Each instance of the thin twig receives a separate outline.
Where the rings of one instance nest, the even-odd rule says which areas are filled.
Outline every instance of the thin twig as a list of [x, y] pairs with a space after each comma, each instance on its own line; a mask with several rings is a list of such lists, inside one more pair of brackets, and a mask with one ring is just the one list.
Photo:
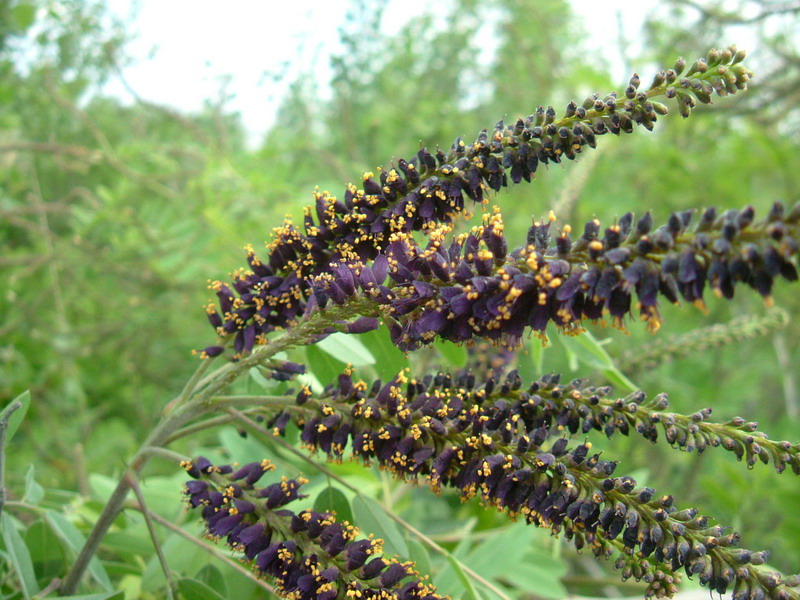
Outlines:
[[166, 116], [174, 121], [190, 132], [205, 146], [213, 146], [214, 150], [219, 152], [219, 149], [215, 141], [202, 130], [198, 125], [182, 115], [177, 111], [170, 108], [142, 98], [125, 77], [123, 71], [118, 62], [113, 52], [109, 50], [106, 54], [120, 82], [126, 90], [134, 99], [139, 104], [148, 109]]
[[[228, 412], [234, 416], [242, 425], [257, 433], [269, 438], [343, 486], [356, 494], [362, 494], [359, 490], [325, 466], [316, 462], [307, 455], [279, 437], [275, 437], [266, 429], [239, 411], [229, 407]], [[386, 515], [437, 553], [455, 560], [466, 574], [504, 600], [512, 600], [505, 592], [460, 561], [444, 548], [401, 518], [392, 512], [381, 506]]]
[[20, 255], [0, 257], [0, 267], [9, 266], [26, 265], [36, 268], [54, 258], [50, 255], [44, 254], [34, 256], [25, 254]]
[[[355, 315], [374, 316], [374, 308], [367, 303], [354, 300], [342, 306], [332, 307], [316, 313], [303, 323], [287, 331], [266, 345], [255, 349], [249, 356], [216, 371], [218, 378], [209, 380], [204, 390], [179, 407], [174, 399], [170, 404], [173, 410], [163, 412], [160, 420], [134, 456], [126, 472], [138, 477], [150, 458], [141, 450], [151, 447], [163, 446], [174, 433], [204, 414], [218, 409], [211, 400], [234, 381], [240, 375], [252, 367], [261, 365], [278, 353], [305, 342], [340, 320], [350, 318]], [[91, 560], [111, 525], [123, 509], [129, 490], [128, 482], [123, 475], [99, 516], [64, 581], [62, 592], [67, 595], [74, 594]], [[197, 385], [203, 385], [207, 376]]]
[[62, 154], [90, 163], [95, 162], [101, 157], [101, 153], [81, 146], [51, 142], [36, 142], [19, 140], [19, 141], [0, 143], [0, 152], [18, 152], [22, 151], [39, 153]]
[[295, 406], [295, 397], [291, 396], [248, 395], [228, 395], [226, 396], [214, 396], [209, 401], [215, 409], [222, 410], [243, 406], [254, 406], [276, 408], [286, 408]]
[[177, 595], [177, 587], [168, 564], [156, 532], [152, 517], [152, 514], [148, 508], [144, 497], [136, 479], [132, 474], [128, 473], [126, 476], [128, 484], [136, 497], [141, 512], [145, 520], [148, 531], [159, 562], [166, 579], [167, 583], [166, 595], [169, 600], [173, 600]]
[[787, 3], [766, 9], [751, 17], [746, 17], [736, 12], [724, 12], [721, 10], [708, 9], [700, 3], [693, 0], [677, 0], [677, 4], [682, 4], [690, 7], [700, 12], [701, 16], [706, 20], [715, 20], [722, 24], [743, 25], [754, 24], [772, 17], [780, 15], [791, 14], [800, 12], [800, 3]]
[[53, 578], [50, 583], [36, 594], [36, 599], [43, 598], [48, 596], [59, 589], [61, 585], [61, 578]]
[[187, 400], [198, 390], [198, 383], [209, 368], [213, 361], [213, 358], [208, 358], [203, 360], [200, 366], [191, 377], [182, 390], [179, 396], [179, 403], [185, 402]]
[[[72, 396], [75, 401], [76, 407], [81, 417], [77, 424], [78, 431], [82, 439], [88, 439], [91, 428], [91, 411], [89, 410], [88, 399], [80, 374], [80, 367], [73, 353], [64, 353], [65, 358], [63, 362], [63, 376], [72, 384], [68, 387], [73, 390]], [[68, 314], [67, 303], [62, 290], [64, 289], [62, 273], [58, 260], [52, 260], [48, 262], [47, 269], [53, 302], [57, 319], [56, 323], [57, 333], [69, 339], [74, 336], [73, 328]], [[45, 198], [38, 169], [35, 161], [31, 160], [30, 165], [32, 190], [28, 195], [29, 200], [37, 209], [39, 223], [45, 233], [43, 243], [47, 254], [55, 257], [59, 256], [55, 243], [56, 237], [50, 226]], [[77, 478], [80, 486], [80, 473]]]
[[[154, 512], [151, 516], [155, 522], [169, 530], [194, 544], [223, 562], [255, 583], [270, 593], [277, 594], [274, 588], [264, 581], [257, 577], [250, 571], [234, 560], [227, 556], [215, 547], [205, 543], [196, 537], [188, 533], [170, 521], [156, 514]], [[138, 510], [137, 506], [133, 508]]]
[[180, 198], [179, 194], [152, 178], [131, 168], [119, 158], [109, 140], [88, 114], [68, 99], [58, 93], [50, 76], [45, 78], [45, 88], [55, 103], [69, 112], [84, 125], [100, 147], [101, 154], [105, 162], [122, 175], [142, 185], [158, 195], [174, 200]]
[[215, 358], [206, 358], [201, 361], [201, 363], [184, 386], [180, 394], [166, 405], [163, 410], [163, 414], [167, 414], [171, 412], [181, 405], [186, 403], [193, 394], [202, 388], [201, 379], [209, 368]]
[[187, 457], [179, 453], [160, 447], [152, 446], [141, 449], [141, 454], [150, 457], [155, 457], [162, 458], [173, 463], [179, 463], [187, 458]]
[[77, 443], [73, 448], [72, 454], [74, 463], [73, 470], [75, 475], [78, 491], [81, 496], [88, 497], [91, 493], [88, 470], [86, 462], [86, 457], [83, 443]]
[[[207, 419], [190, 425], [178, 430], [166, 439], [165, 445], [169, 445], [176, 440], [210, 428], [228, 424], [235, 420], [235, 417], [229, 414]], [[261, 409], [250, 409], [242, 412], [246, 414], [257, 411], [261, 412]]]

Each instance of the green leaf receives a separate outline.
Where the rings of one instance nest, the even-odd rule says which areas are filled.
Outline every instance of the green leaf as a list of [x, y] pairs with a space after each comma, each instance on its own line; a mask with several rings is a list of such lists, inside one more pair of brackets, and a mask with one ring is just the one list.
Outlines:
[[433, 345], [439, 354], [453, 367], [465, 367], [467, 360], [467, 349], [462, 345], [458, 345], [448, 341], [437, 340]]
[[431, 561], [429, 553], [425, 545], [416, 539], [412, 539], [408, 540], [408, 544], [410, 553], [409, 558], [414, 561], [416, 568], [420, 573], [422, 575], [430, 574], [432, 569]]
[[181, 596], [186, 600], [225, 600], [225, 597], [217, 592], [212, 588], [204, 583], [195, 579], [185, 578], [179, 580], [177, 584], [178, 590]]
[[337, 521], [348, 521], [352, 524], [354, 523], [353, 514], [348, 499], [342, 491], [332, 485], [329, 485], [319, 493], [314, 502], [314, 510], [319, 512], [330, 511], [335, 512]]
[[640, 389], [632, 382], [617, 368], [612, 359], [603, 347], [603, 343], [597, 340], [590, 332], [587, 331], [577, 336], [558, 336], [569, 356], [570, 366], [574, 371], [577, 362], [600, 371], [606, 378], [618, 388], [632, 392]]
[[10, 516], [6, 512], [2, 516], [2, 534], [6, 550], [8, 554], [10, 562], [15, 572], [20, 583], [23, 595], [26, 599], [30, 599], [32, 595], [37, 593], [39, 589], [36, 578], [30, 553], [24, 541], [17, 530]]
[[124, 557], [128, 555], [146, 560], [153, 554], [154, 550], [151, 539], [145, 527], [138, 525], [130, 527], [125, 530], [113, 531], [109, 532], [103, 539], [103, 546], [108, 549], [115, 552]]
[[[511, 582], [515, 572], [527, 562], [531, 562], [529, 550], [532, 546], [536, 533], [534, 528], [516, 525], [512, 525], [492, 534], [485, 540], [470, 547], [470, 539], [465, 537], [451, 555], [484, 578], [495, 582], [499, 579]], [[445, 567], [437, 576], [435, 581], [441, 592], [452, 594], [455, 598], [464, 586], [462, 575], [452, 565], [452, 561], [448, 560], [451, 567]], [[480, 586], [480, 590], [484, 597], [496, 598], [496, 594]], [[563, 570], [554, 570], [556, 581], [563, 574]], [[547, 557], [547, 563], [556, 563], [557, 559]], [[529, 587], [525, 591], [533, 589]]]
[[117, 485], [117, 481], [111, 477], [98, 473], [91, 473], [89, 476], [89, 483], [91, 492], [94, 497], [104, 503], [109, 499]]
[[21, 3], [11, 9], [12, 20], [16, 26], [17, 31], [23, 32], [30, 28], [35, 21], [36, 7], [33, 3]]
[[400, 350], [392, 343], [390, 334], [387, 327], [382, 327], [378, 329], [358, 336], [370, 351], [377, 361], [373, 366], [378, 376], [384, 380], [389, 380], [396, 376], [399, 372], [408, 366], [408, 358], [406, 354]]
[[30, 465], [26, 473], [25, 482], [25, 491], [23, 497], [23, 502], [33, 505], [38, 505], [44, 497], [44, 488], [34, 479], [34, 465]]
[[338, 375], [342, 373], [345, 365], [326, 352], [317, 347], [317, 345], [314, 345], [305, 347], [306, 357], [305, 364], [307, 365], [311, 373], [316, 376], [323, 386], [336, 382]]
[[530, 344], [529, 343], [531, 361], [534, 367], [536, 377], [539, 377], [544, 374], [544, 354], [548, 347], [542, 342], [542, 340], [536, 337], [531, 337]]
[[219, 431], [218, 436], [221, 445], [233, 460], [240, 462], [242, 464], [261, 461], [270, 455], [269, 451], [265, 444], [251, 436], [244, 438], [240, 436], [237, 430], [232, 427], [226, 427]]
[[397, 553], [402, 559], [408, 557], [409, 550], [405, 540], [396, 523], [389, 518], [377, 502], [371, 498], [358, 494], [353, 499], [352, 507], [356, 525], [365, 533], [371, 533], [384, 540], [384, 551], [388, 558]]
[[10, 415], [6, 432], [6, 443], [9, 443], [20, 426], [25, 415], [29, 407], [31, 400], [30, 390], [26, 390], [7, 405], [0, 414], [0, 419], [2, 419], [13, 404], [18, 402], [22, 405]]
[[456, 571], [452, 564], [451, 557], [461, 562], [468, 551], [471, 543], [471, 538], [468, 531], [451, 553], [445, 553], [445, 556], [448, 560], [448, 564], [441, 568], [434, 578], [434, 583], [440, 593], [448, 595], [454, 598], [459, 597], [463, 589]]
[[464, 598], [468, 600], [481, 600], [481, 597], [474, 586], [471, 578], [463, 571], [461, 563], [451, 554], [447, 554], [447, 558], [448, 562], [463, 586], [465, 590]]
[[259, 368], [251, 368], [248, 373], [251, 380], [261, 388], [265, 390], [271, 391], [279, 385], [278, 381], [272, 379], [268, 379], [260, 372]]
[[153, 512], [163, 517], [174, 521], [183, 509], [180, 504], [175, 502], [176, 493], [183, 488], [187, 476], [182, 470], [169, 477], [161, 476], [150, 476], [141, 480], [140, 487], [148, 507]]
[[357, 367], [372, 365], [376, 362], [374, 357], [364, 344], [355, 336], [342, 333], [334, 333], [315, 345], [339, 361], [345, 363], [350, 363], [352, 366]]
[[44, 520], [39, 519], [27, 525], [26, 531], [21, 533], [29, 552], [38, 580], [43, 581], [49, 581], [56, 577], [63, 577], [65, 565], [68, 559], [66, 552], [61, 543]]
[[[512, 525], [499, 532], [494, 534], [472, 548], [469, 553], [463, 560], [463, 562], [487, 579], [501, 576], [511, 572], [522, 562], [523, 553], [530, 547], [534, 530], [528, 527]], [[509, 553], [510, 548], [515, 550]]]
[[504, 578], [522, 591], [535, 590], [536, 595], [545, 598], [556, 600], [566, 597], [568, 593], [561, 580], [566, 571], [566, 565], [561, 561], [542, 554], [528, 555], [528, 559], [514, 569], [505, 574]]
[[[162, 541], [162, 550], [172, 572], [178, 574], [185, 574], [194, 576], [205, 566], [218, 560], [215, 556], [176, 532], [166, 536]], [[154, 593], [166, 585], [165, 577], [157, 556], [153, 554], [147, 562], [142, 575], [142, 592]], [[195, 537], [198, 533], [199, 526], [194, 523], [184, 525], [183, 530]]]
[[[73, 551], [77, 553], [81, 550], [85, 543], [85, 539], [82, 533], [61, 513], [51, 510], [45, 510], [44, 515], [46, 520], [56, 535]], [[107, 591], [112, 591], [113, 587], [109, 578], [102, 564], [96, 556], [90, 560], [88, 569], [93, 578]]]
[[205, 584], [224, 597], [228, 596], [226, 587], [225, 578], [219, 568], [212, 564], [206, 564], [196, 575], [196, 580], [197, 580]]

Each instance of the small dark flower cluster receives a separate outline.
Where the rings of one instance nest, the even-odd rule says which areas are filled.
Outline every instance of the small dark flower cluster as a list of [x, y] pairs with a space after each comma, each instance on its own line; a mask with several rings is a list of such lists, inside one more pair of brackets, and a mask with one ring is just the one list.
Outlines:
[[[733, 452], [739, 461], [744, 460], [750, 469], [759, 461], [765, 464], [772, 462], [777, 472], [782, 473], [788, 465], [794, 473], [800, 476], [800, 443], [770, 440], [765, 433], [757, 431], [758, 423], [739, 417], [735, 417], [724, 423], [715, 423], [706, 421], [712, 412], [710, 408], [703, 409], [688, 416], [674, 413], [654, 412], [632, 403], [623, 407], [615, 406], [615, 409], [625, 413], [624, 417], [617, 417], [617, 421], [622, 422], [626, 420], [635, 424], [636, 431], [656, 442], [656, 424], [661, 424], [667, 442], [688, 452], [696, 451], [701, 454], [707, 447], [718, 447]], [[666, 397], [662, 395], [662, 406], [667, 407]]]
[[593, 430], [602, 431], [610, 438], [617, 432], [623, 435], [635, 433], [655, 443], [658, 438], [660, 426], [667, 442], [688, 452], [702, 453], [708, 447], [718, 447], [733, 452], [739, 460], [745, 460], [749, 468], [760, 462], [767, 464], [772, 461], [777, 472], [782, 473], [788, 465], [795, 474], [800, 475], [800, 443], [770, 440], [766, 434], [757, 430], [759, 424], [736, 416], [723, 424], [707, 421], [713, 411], [709, 408], [701, 409], [690, 415], [666, 412], [669, 402], [666, 394], [659, 394], [649, 400], [643, 392], [637, 391], [623, 398], [609, 399], [610, 387], [585, 387], [584, 380], [574, 380], [565, 386], [559, 384], [559, 376], [552, 375], [534, 383], [528, 391], [513, 391], [503, 394], [504, 398], [525, 402], [532, 399], [543, 423], [574, 433], [588, 433]]
[[[412, 160], [399, 159], [390, 169], [381, 171], [377, 180], [372, 173], [364, 173], [362, 188], [347, 186], [343, 202], [325, 192], [315, 194], [315, 206], [307, 208], [302, 232], [289, 221], [274, 230], [266, 263], [259, 259], [251, 247], [246, 250], [250, 269], [236, 272], [231, 285], [218, 281], [211, 284], [218, 297], [219, 310], [212, 303], [207, 307], [208, 319], [221, 337], [234, 336], [235, 357], [247, 354], [257, 344], [264, 343], [268, 332], [287, 326], [303, 314], [309, 293], [307, 278], [332, 273], [331, 266], [339, 262], [370, 261], [390, 245], [394, 235], [422, 231], [442, 223], [448, 223], [465, 211], [465, 198], [482, 203], [486, 190], [497, 190], [511, 182], [531, 181], [540, 163], [559, 162], [565, 156], [572, 159], [586, 146], [595, 147], [597, 134], [631, 132], [635, 123], [651, 130], [658, 114], [666, 114], [667, 107], [651, 99], [661, 95], [677, 99], [681, 113], [686, 117], [697, 100], [708, 103], [714, 90], [721, 96], [745, 88], [752, 73], [740, 63], [746, 54], [732, 47], [699, 60], [683, 75], [687, 63], [680, 58], [673, 69], [659, 72], [648, 90], [641, 92], [639, 75], [633, 75], [623, 97], [592, 95], [580, 105], [570, 101], [563, 116], [557, 119], [554, 107], [540, 107], [530, 116], [507, 125], [501, 120], [491, 132], [485, 130], [469, 145], [458, 137], [448, 153], [439, 150], [434, 154], [423, 147]], [[223, 353], [222, 345], [205, 348], [203, 356], [214, 356]]]
[[332, 600], [339, 598], [386, 600], [441, 600], [435, 589], [420, 578], [410, 562], [402, 562], [381, 556], [382, 541], [378, 539], [357, 539], [358, 530], [346, 522], [337, 522], [332, 513], [307, 510], [296, 513], [282, 507], [302, 496], [299, 491], [305, 480], [284, 479], [264, 487], [254, 487], [265, 473], [274, 468], [269, 461], [250, 463], [236, 469], [229, 465], [215, 466], [203, 457], [181, 464], [194, 479], [187, 483], [184, 491], [191, 508], [200, 508], [209, 536], [215, 539], [225, 539], [230, 547], [243, 554], [243, 558], [251, 563], [256, 572], [275, 581], [280, 596], [294, 600]]
[[[653, 488], [639, 488], [631, 477], [614, 475], [617, 464], [592, 453], [589, 442], [570, 447], [563, 433], [577, 428], [588, 419], [593, 428], [604, 420], [616, 429], [627, 432], [628, 419], [611, 420], [609, 412], [584, 411], [583, 420], [574, 418], [579, 406], [597, 406], [608, 391], [585, 387], [578, 381], [562, 386], [555, 377], [545, 377], [523, 392], [520, 376], [513, 371], [503, 380], [490, 379], [481, 384], [468, 372], [454, 378], [445, 373], [416, 382], [401, 374], [386, 384], [357, 382], [346, 372], [321, 399], [314, 399], [307, 387], [298, 392], [295, 408], [286, 412], [302, 429], [301, 439], [309, 448], [326, 453], [331, 460], [341, 460], [348, 446], [355, 457], [367, 463], [375, 462], [405, 480], [425, 479], [432, 488], [451, 487], [458, 489], [465, 500], [479, 495], [483, 503], [572, 539], [577, 548], [588, 548], [599, 557], [608, 557], [616, 550], [639, 559], [634, 575], [646, 577], [651, 595], [666, 595], [674, 586], [657, 574], [658, 568], [699, 576], [700, 582], [721, 593], [733, 587], [737, 599], [770, 597], [784, 599], [800, 597], [794, 589], [781, 583], [780, 575], [755, 568], [766, 561], [767, 553], [738, 549], [739, 534], [710, 523], [694, 509], [677, 510], [671, 496], [656, 497]], [[643, 397], [630, 397], [620, 404], [643, 406]], [[661, 396], [651, 404], [663, 408]]]
[[[602, 232], [599, 220], [588, 221], [581, 236], [573, 242], [569, 225], [552, 240], [550, 228], [555, 216], [531, 226], [527, 245], [509, 253], [500, 212], [485, 216], [483, 225], [445, 245], [446, 229], [431, 233], [427, 248], [420, 248], [412, 238], [398, 235], [369, 267], [357, 262], [339, 263], [312, 281], [317, 305], [324, 307], [330, 299], [341, 305], [360, 291], [376, 300], [390, 324], [394, 342], [403, 350], [413, 350], [437, 337], [458, 343], [481, 337], [517, 344], [528, 327], [541, 335], [551, 321], [564, 333], [580, 333], [582, 320], [598, 320], [608, 314], [619, 327], [634, 310], [634, 296], [638, 301], [637, 311], [653, 331], [660, 326], [659, 296], [676, 304], [680, 297], [704, 309], [703, 293], [707, 284], [720, 297], [731, 298], [739, 281], [753, 288], [769, 303], [773, 282], [778, 276], [794, 282], [799, 277], [795, 265], [799, 247], [800, 204], [786, 214], [782, 203], [775, 203], [764, 221], [755, 221], [753, 207], [718, 214], [713, 207], [703, 211], [696, 225], [690, 230], [693, 210], [673, 214], [665, 225], [654, 230], [650, 212], [637, 221], [630, 212]], [[384, 285], [387, 274], [391, 281]]]

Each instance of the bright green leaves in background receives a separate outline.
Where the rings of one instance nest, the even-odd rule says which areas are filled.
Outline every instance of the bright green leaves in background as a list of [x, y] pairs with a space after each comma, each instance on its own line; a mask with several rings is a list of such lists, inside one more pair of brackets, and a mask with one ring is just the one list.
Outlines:
[[0, 525], [2, 525], [2, 536], [4, 544], [4, 550], [20, 584], [23, 595], [27, 600], [40, 589], [37, 582], [30, 553], [12, 518], [4, 512]]
[[[10, 0], [0, 3], [0, 381], [0, 406], [21, 400], [7, 430], [6, 483], [10, 498], [2, 519], [3, 597], [29, 597], [63, 575], [113, 486], [135, 441], [144, 439], [164, 403], [197, 366], [189, 351], [214, 342], [201, 306], [214, 295], [204, 284], [245, 264], [241, 246], [250, 242], [257, 248], [287, 211], [298, 217], [316, 185], [337, 193], [367, 170], [415, 152], [420, 142], [447, 147], [458, 134], [470, 138], [500, 118], [531, 114], [537, 104], [562, 106], [579, 94], [619, 87], [582, 31], [596, 25], [577, 3], [516, 0], [455, 1], [397, 27], [381, 27], [384, 1], [353, 1], [331, 69], [333, 88], [320, 91], [311, 72], [301, 73], [260, 149], [246, 149], [240, 120], [224, 103], [213, 101], [197, 114], [181, 114], [145, 101], [126, 104], [102, 96], [102, 85], [126, 65], [125, 38], [137, 25], [112, 23], [103, 1]], [[796, 13], [751, 32], [759, 84], [723, 111], [699, 111], [687, 124], [665, 119], [657, 134], [610, 140], [567, 214], [557, 214], [579, 232], [583, 220], [654, 209], [657, 222], [673, 210], [715, 203], [763, 209], [777, 197], [790, 203], [800, 196], [800, 172], [796, 169], [798, 112], [780, 90], [796, 88]], [[285, 473], [310, 475], [308, 506], [328, 507], [412, 557], [448, 593], [489, 600], [493, 594], [469, 575], [465, 566], [513, 595], [526, 588], [547, 599], [564, 596], [562, 574], [581, 569], [583, 557], [557, 555], [558, 542], [445, 494], [441, 499], [382, 480], [381, 474], [353, 464], [330, 465], [330, 471], [359, 487], [357, 496], [275, 441], [224, 428], [176, 446], [180, 452], [249, 460], [271, 457]], [[666, 390], [677, 411], [713, 406], [715, 416], [756, 415], [775, 437], [794, 439], [798, 430], [796, 369], [800, 353], [795, 323], [786, 332], [710, 350], [635, 374], [648, 396]], [[787, 475], [753, 486], [725, 456], [704, 455], [699, 462], [661, 453], [654, 484], [743, 529], [762, 531], [774, 545], [774, 565], [792, 571], [800, 561], [800, 490]], [[182, 478], [174, 464], [156, 463], [141, 485], [151, 509], [180, 530], [157, 526], [183, 598], [257, 598], [267, 593], [197, 540], [198, 525], [183, 520], [178, 498]], [[334, 335], [286, 358], [308, 364], [308, 382], [322, 389], [350, 363], [360, 378], [389, 380], [406, 367], [418, 375], [471, 365], [466, 348], [443, 343], [408, 356], [394, 348], [385, 329], [356, 336]], [[650, 346], [653, 337], [634, 326], [628, 336], [609, 329], [555, 341], [545, 349], [535, 338], [515, 362], [527, 380], [551, 371], [613, 384], [622, 395], [634, 385], [615, 363], [622, 352]], [[81, 598], [162, 598], [165, 584], [140, 514], [129, 509], [109, 533]], [[643, 32], [625, 31], [623, 37], [642, 39], [649, 52], [641, 61], [670, 64], [678, 47], [690, 59], [710, 46], [728, 43], [735, 10], [702, 16], [682, 2], [661, 2]], [[552, 165], [531, 185], [499, 193], [509, 239], [523, 241], [532, 217], [540, 218], [558, 201], [578, 164]], [[686, 308], [665, 310], [667, 333], [678, 333], [762, 308], [748, 296], [726, 305], [709, 301], [710, 317]], [[627, 465], [653, 464], [648, 445], [612, 439]], [[268, 379], [256, 369], [241, 393], [283, 393], [298, 386]], [[436, 552], [388, 516], [384, 508], [436, 539], [446, 554]], [[798, 295], [776, 288], [776, 302], [798, 315]], [[762, 3], [743, 1], [743, 14], [761, 14]], [[601, 590], [570, 583], [569, 591], [594, 596]], [[717, 473], [725, 472], [734, 493], [718, 489]]]

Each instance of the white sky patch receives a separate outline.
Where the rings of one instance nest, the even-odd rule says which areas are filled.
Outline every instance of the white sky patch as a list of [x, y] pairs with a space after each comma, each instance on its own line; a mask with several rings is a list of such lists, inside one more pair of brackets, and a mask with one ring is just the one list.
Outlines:
[[[123, 71], [128, 84], [144, 99], [189, 112], [201, 111], [205, 101], [218, 99], [224, 81], [229, 78], [226, 92], [231, 95], [227, 108], [241, 113], [251, 143], [256, 145], [274, 121], [277, 110], [290, 82], [301, 72], [311, 70], [324, 89], [330, 78], [329, 56], [339, 50], [338, 29], [343, 24], [349, 0], [278, 2], [274, 0], [236, 0], [224, 4], [216, 0], [164, 0], [160, 1], [108, 0], [112, 13], [129, 21], [134, 39], [126, 48], [134, 63]], [[605, 1], [600, 11], [593, 0], [572, 0], [577, 13], [592, 16], [585, 29], [592, 32], [588, 47], [607, 50], [603, 57], [612, 67], [614, 78], [622, 81], [628, 77], [618, 50], [617, 15], [621, 13], [628, 40], [636, 40], [647, 6], [622, 0]], [[422, 0], [392, 0], [386, 10], [385, 21], [398, 28], [409, 19], [431, 9], [431, 4]], [[120, 81], [111, 81], [104, 92], [126, 100], [132, 99]], [[628, 56], [635, 56], [640, 48], [632, 47]], [[442, 13], [442, 5], [438, 3], [436, 13]], [[275, 74], [285, 75], [276, 80]]]

